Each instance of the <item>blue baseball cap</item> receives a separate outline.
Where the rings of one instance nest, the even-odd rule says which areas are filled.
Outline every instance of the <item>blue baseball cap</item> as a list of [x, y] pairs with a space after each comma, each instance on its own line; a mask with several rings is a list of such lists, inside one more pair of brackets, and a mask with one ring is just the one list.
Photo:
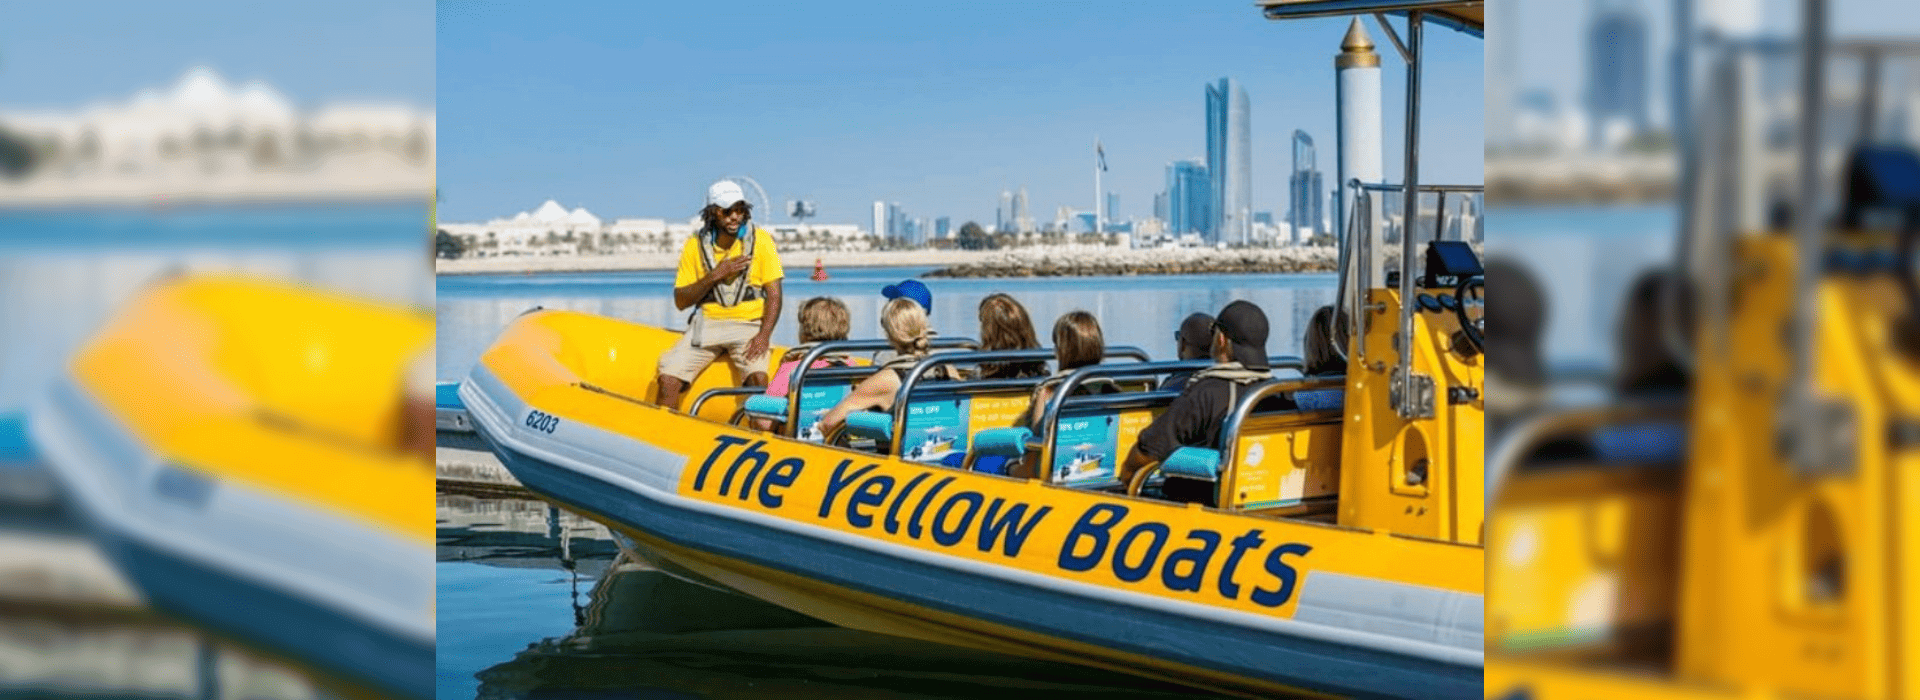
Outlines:
[[911, 299], [920, 304], [926, 312], [931, 313], [932, 297], [930, 290], [920, 281], [913, 279], [907, 279], [897, 284], [884, 286], [881, 291], [884, 297], [890, 300], [903, 297]]

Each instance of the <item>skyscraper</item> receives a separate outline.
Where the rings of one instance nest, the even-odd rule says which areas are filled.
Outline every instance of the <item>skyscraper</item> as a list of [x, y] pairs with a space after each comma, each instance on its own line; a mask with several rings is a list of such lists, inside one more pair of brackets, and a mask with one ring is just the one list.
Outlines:
[[996, 218], [995, 233], [1011, 231], [1013, 225], [1012, 208], [1012, 193], [1004, 189], [1000, 194], [999, 205], [996, 212]]
[[1107, 192], [1105, 199], [1105, 207], [1104, 216], [1107, 222], [1111, 222], [1118, 219], [1117, 213], [1119, 205], [1119, 194], [1112, 192]]
[[1207, 167], [1197, 159], [1189, 159], [1169, 164], [1167, 171], [1167, 185], [1168, 231], [1176, 235], [1191, 233], [1205, 234], [1211, 224], [1213, 203], [1212, 184]]
[[1588, 37], [1587, 86], [1586, 105], [1589, 119], [1591, 143], [1596, 147], [1617, 145], [1616, 137], [1637, 134], [1647, 130], [1649, 117], [1649, 32], [1648, 19], [1636, 0], [1596, 0]]
[[1317, 155], [1313, 140], [1303, 130], [1295, 130], [1292, 140], [1292, 166], [1289, 182], [1289, 208], [1288, 219], [1296, 240], [1305, 240], [1313, 235], [1324, 231], [1325, 199], [1321, 173], [1317, 168]]
[[1207, 124], [1207, 170], [1212, 179], [1213, 204], [1210, 225], [1206, 232], [1209, 242], [1246, 243], [1251, 237], [1251, 182], [1250, 105], [1244, 88], [1229, 77], [1206, 86]]
[[1014, 230], [1024, 233], [1033, 230], [1033, 224], [1031, 219], [1028, 215], [1028, 198], [1026, 189], [1023, 185], [1015, 195], [1012, 204], [1012, 214]]
[[939, 238], [947, 238], [951, 236], [950, 222], [950, 218], [945, 216], [935, 218], [934, 227], [934, 235]]
[[874, 238], [883, 240], [888, 237], [888, 231], [887, 204], [883, 201], [874, 201], [872, 209], [872, 229]]

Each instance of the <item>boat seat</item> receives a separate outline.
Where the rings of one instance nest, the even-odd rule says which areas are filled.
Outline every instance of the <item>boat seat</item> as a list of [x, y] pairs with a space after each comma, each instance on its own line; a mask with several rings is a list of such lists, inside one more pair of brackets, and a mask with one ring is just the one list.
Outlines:
[[1611, 464], [1637, 465], [1656, 464], [1676, 464], [1683, 461], [1687, 447], [1687, 428], [1678, 423], [1638, 423], [1603, 426], [1594, 430], [1591, 436], [1596, 454], [1600, 461]]
[[459, 409], [464, 410], [464, 405], [458, 395], [459, 381], [442, 381], [435, 384], [435, 402], [436, 408], [447, 409]]
[[892, 416], [886, 413], [861, 411], [847, 414], [844, 431], [851, 437], [882, 442], [892, 442]]
[[776, 397], [763, 394], [756, 394], [747, 398], [743, 405], [743, 410], [750, 416], [778, 421], [785, 421], [788, 404], [787, 396]]
[[1294, 392], [1293, 399], [1298, 407], [1303, 410], [1313, 410], [1344, 409], [1345, 389], [1319, 389]]
[[1210, 481], [1217, 481], [1219, 475], [1220, 455], [1219, 450], [1188, 446], [1184, 446], [1175, 450], [1173, 454], [1161, 462], [1160, 468], [1164, 476]]
[[991, 428], [980, 431], [973, 436], [970, 449], [963, 458], [959, 466], [964, 470], [991, 474], [1006, 475], [1012, 462], [1018, 460], [1025, 452], [1027, 443], [1034, 437], [1029, 427], [1015, 427]]
[[[1284, 514], [1301, 514], [1331, 507], [1338, 495], [1343, 421], [1337, 407], [1313, 408], [1304, 403], [1297, 409], [1253, 412], [1241, 426], [1232, 449], [1235, 462], [1230, 471], [1221, 460], [1219, 451], [1206, 450], [1213, 455], [1211, 461], [1195, 461], [1192, 466], [1162, 464], [1171, 477], [1177, 469], [1180, 477], [1220, 485], [1214, 492], [1225, 495], [1220, 507], [1250, 510], [1284, 509]], [[1296, 404], [1309, 391], [1294, 392]], [[1187, 459], [1205, 456], [1197, 451]]]

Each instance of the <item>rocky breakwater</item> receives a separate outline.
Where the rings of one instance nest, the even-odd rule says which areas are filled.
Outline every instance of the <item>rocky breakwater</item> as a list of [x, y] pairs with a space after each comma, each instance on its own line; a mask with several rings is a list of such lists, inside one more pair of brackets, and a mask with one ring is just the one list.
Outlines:
[[1330, 246], [1308, 246], [1262, 249], [1206, 249], [1202, 248], [1132, 249], [1088, 246], [1020, 249], [1007, 251], [978, 262], [955, 265], [928, 273], [932, 277], [977, 278], [1164, 275], [1179, 274], [1224, 274], [1334, 272], [1338, 259], [1337, 249]]

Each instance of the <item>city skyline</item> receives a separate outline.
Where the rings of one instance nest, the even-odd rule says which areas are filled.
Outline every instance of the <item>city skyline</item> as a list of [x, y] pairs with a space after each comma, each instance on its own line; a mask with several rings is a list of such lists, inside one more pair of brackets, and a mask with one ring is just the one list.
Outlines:
[[[878, 18], [863, 5], [836, 3], [799, 10], [781, 5], [741, 14], [730, 33], [754, 37], [752, 51], [716, 51], [685, 31], [688, 9], [563, 5], [558, 8], [441, 8], [441, 216], [456, 221], [485, 220], [548, 197], [616, 216], [691, 217], [707, 182], [722, 176], [748, 174], [766, 186], [771, 199], [816, 201], [819, 222], [868, 222], [873, 201], [897, 202], [907, 210], [991, 226], [1003, 192], [1027, 186], [1031, 211], [1094, 210], [1087, 144], [1099, 135], [1109, 164], [1104, 191], [1120, 195], [1113, 221], [1142, 218], [1163, 187], [1165, 164], [1205, 153], [1204, 104], [1193, 97], [1208, 82], [1231, 76], [1261, 105], [1252, 121], [1251, 210], [1285, 210], [1288, 132], [1333, 133], [1333, 60], [1346, 27], [1343, 20], [1270, 23], [1252, 7], [1167, 4], [1071, 18], [1075, 32], [1061, 32], [1057, 13], [1017, 4], [965, 9], [914, 6]], [[1449, 138], [1422, 140], [1424, 172], [1429, 180], [1479, 182], [1481, 114], [1475, 100], [1425, 110], [1424, 126]], [[1430, 31], [1426, 90], [1479, 94], [1480, 40], [1446, 30]], [[1389, 61], [1384, 88], [1391, 115], [1404, 93], [1398, 61]], [[582, 16], [631, 29], [617, 41], [580, 30]], [[1198, 34], [1218, 38], [1190, 51], [1140, 51]], [[1388, 152], [1398, 149], [1398, 120], [1388, 121]], [[722, 110], [712, 103], [721, 95], [742, 107]], [[666, 68], [701, 65], [698, 76]], [[931, 25], [941, 32], [901, 32]], [[783, 211], [761, 219], [785, 223]]]
[[[1602, 0], [1581, 0], [1576, 3], [1521, 2], [1499, 3], [1488, 9], [1490, 28], [1514, 24], [1515, 31], [1495, 29], [1488, 33], [1485, 74], [1489, 90], [1484, 96], [1489, 123], [1502, 123], [1488, 135], [1490, 145], [1510, 138], [1516, 114], [1521, 110], [1576, 109], [1585, 113], [1589, 88], [1592, 21]], [[1658, 131], [1671, 123], [1671, 80], [1676, 0], [1638, 0], [1646, 22], [1646, 52], [1645, 103], [1647, 124]], [[1798, 23], [1799, 11], [1792, 0], [1685, 0], [1693, 5], [1699, 27], [1719, 27], [1735, 33], [1780, 36]], [[1907, 5], [1900, 0], [1850, 0], [1831, 4], [1829, 24], [1834, 36], [1887, 36], [1920, 32], [1920, 15], [1902, 11]], [[1390, 94], [1397, 80], [1390, 77], [1385, 81]], [[1584, 128], [1580, 139], [1590, 141], [1591, 133]], [[1391, 72], [1396, 62], [1386, 60], [1383, 65]]]

